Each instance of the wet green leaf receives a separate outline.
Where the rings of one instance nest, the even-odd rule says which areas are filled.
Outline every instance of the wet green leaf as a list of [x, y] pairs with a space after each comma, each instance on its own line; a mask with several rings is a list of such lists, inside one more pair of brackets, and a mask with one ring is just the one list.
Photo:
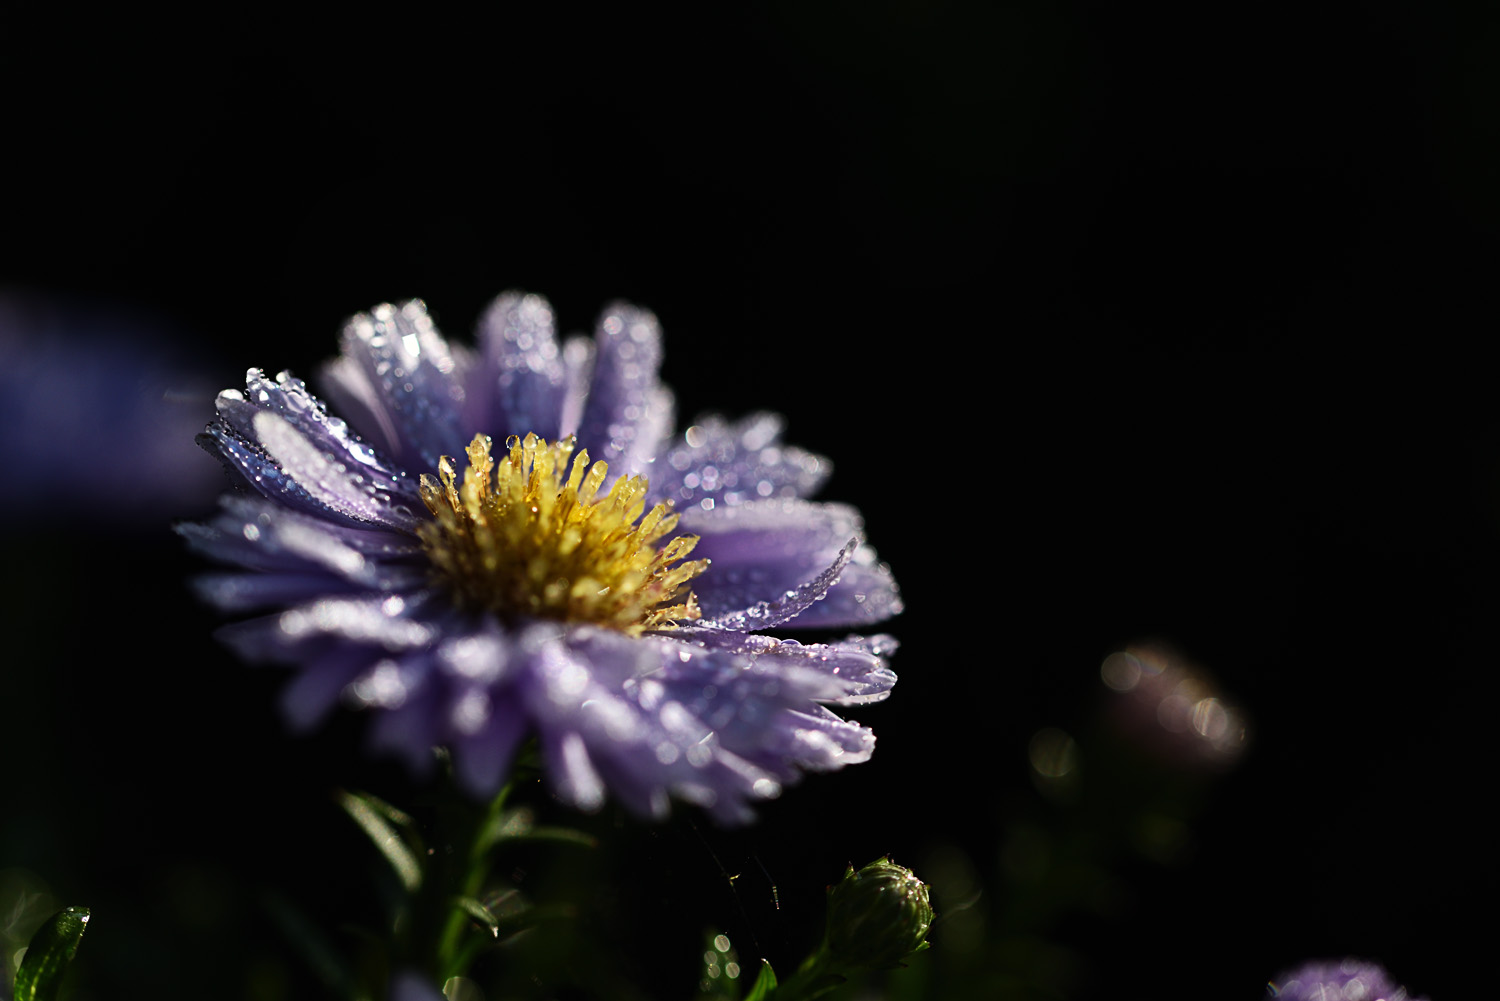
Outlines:
[[769, 998], [777, 986], [777, 979], [769, 962], [763, 959], [760, 972], [745, 1001], [764, 1001]]
[[556, 826], [538, 826], [533, 828], [524, 836], [526, 840], [570, 844], [588, 848], [594, 848], [598, 846], [597, 838], [572, 828]]
[[525, 807], [519, 807], [498, 814], [492, 818], [481, 836], [478, 848], [481, 852], [486, 851], [503, 841], [514, 841], [567, 843], [590, 848], [597, 847], [597, 840], [591, 836], [575, 829], [557, 826], [535, 826], [533, 811]]
[[461, 897], [456, 902], [457, 906], [471, 917], [489, 930], [492, 936], [497, 935], [501, 924], [501, 919], [483, 903], [471, 897]]
[[14, 1001], [49, 1001], [56, 996], [63, 974], [74, 957], [90, 916], [90, 909], [83, 907], [70, 907], [61, 911], [48, 920], [32, 938], [16, 976]]
[[421, 854], [420, 842], [417, 838], [414, 824], [409, 816], [371, 795], [340, 792], [338, 797], [340, 805], [365, 832], [391, 864], [405, 889], [414, 894], [422, 883], [422, 871], [418, 860]]

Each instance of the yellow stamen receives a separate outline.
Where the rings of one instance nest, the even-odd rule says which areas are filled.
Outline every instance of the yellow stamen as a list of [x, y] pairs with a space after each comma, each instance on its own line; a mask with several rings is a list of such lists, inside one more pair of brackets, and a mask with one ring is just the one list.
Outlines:
[[436, 571], [464, 607], [487, 610], [506, 618], [535, 617], [598, 623], [638, 636], [644, 630], [673, 628], [678, 620], [696, 620], [701, 613], [687, 583], [707, 568], [707, 559], [670, 566], [690, 553], [699, 538], [681, 535], [659, 548], [655, 545], [678, 525], [670, 502], [658, 503], [642, 518], [648, 483], [642, 476], [618, 478], [604, 497], [597, 497], [609, 469], [602, 460], [590, 466], [586, 449], [574, 457], [565, 481], [562, 475], [575, 446], [573, 437], [551, 444], [533, 434], [506, 439], [508, 454], [495, 464], [488, 435], [476, 435], [466, 450], [469, 461], [460, 484], [451, 458], [441, 457], [438, 477], [421, 476], [421, 497], [435, 520], [418, 527], [419, 534]]

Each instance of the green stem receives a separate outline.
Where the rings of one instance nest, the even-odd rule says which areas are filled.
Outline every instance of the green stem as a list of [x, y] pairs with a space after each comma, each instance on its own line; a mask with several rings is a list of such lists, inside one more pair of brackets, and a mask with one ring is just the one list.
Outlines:
[[809, 955], [790, 978], [778, 985], [772, 993], [772, 1001], [812, 1001], [832, 991], [845, 982], [847, 978], [838, 965], [834, 963], [825, 940], [816, 951]]
[[462, 938], [472, 919], [458, 906], [457, 901], [463, 898], [477, 898], [489, 874], [493, 842], [491, 833], [503, 810], [514, 783], [508, 782], [490, 802], [484, 814], [468, 833], [466, 861], [453, 892], [445, 893], [443, 904], [447, 917], [437, 950], [437, 967], [441, 982], [465, 974], [473, 953], [460, 948]]

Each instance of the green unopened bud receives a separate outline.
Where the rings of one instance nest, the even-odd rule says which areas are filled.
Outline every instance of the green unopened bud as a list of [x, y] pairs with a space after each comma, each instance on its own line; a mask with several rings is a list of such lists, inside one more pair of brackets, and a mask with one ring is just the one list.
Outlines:
[[910, 956], [929, 947], [926, 937], [934, 916], [929, 900], [928, 887], [909, 870], [882, 858], [856, 871], [850, 865], [841, 881], [829, 890], [827, 933], [827, 949], [833, 962], [848, 969], [890, 969], [901, 965]]

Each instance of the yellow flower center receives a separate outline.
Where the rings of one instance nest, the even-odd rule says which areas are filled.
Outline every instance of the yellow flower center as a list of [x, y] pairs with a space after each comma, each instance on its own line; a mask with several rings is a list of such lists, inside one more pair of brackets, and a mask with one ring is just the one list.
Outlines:
[[709, 560], [695, 560], [673, 567], [696, 546], [697, 536], [679, 536], [659, 548], [656, 543], [674, 529], [678, 521], [669, 502], [657, 504], [641, 518], [649, 482], [643, 477], [620, 477], [603, 498], [597, 496], [609, 469], [603, 461], [589, 465], [587, 451], [580, 451], [563, 479], [574, 445], [573, 437], [551, 444], [533, 434], [506, 439], [507, 454], [496, 464], [491, 457], [491, 438], [477, 434], [466, 450], [469, 460], [460, 485], [451, 457], [441, 458], [438, 477], [421, 476], [421, 497], [435, 519], [417, 529], [433, 566], [463, 607], [490, 611], [504, 618], [531, 617], [598, 623], [635, 635], [700, 617], [696, 599], [685, 584], [705, 570]]

